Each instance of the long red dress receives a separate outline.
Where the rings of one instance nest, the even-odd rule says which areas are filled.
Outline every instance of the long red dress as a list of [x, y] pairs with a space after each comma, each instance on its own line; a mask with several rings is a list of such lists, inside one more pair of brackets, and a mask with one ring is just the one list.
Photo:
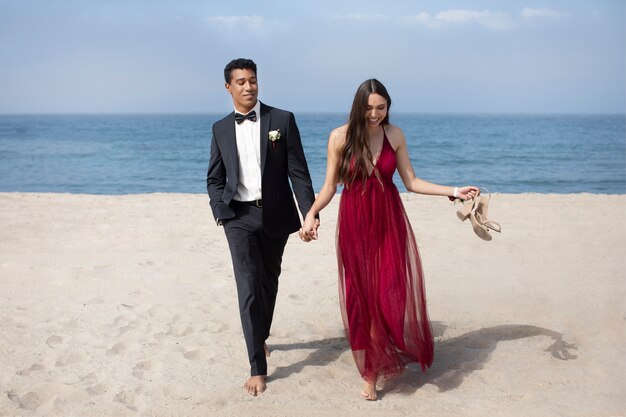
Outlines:
[[424, 372], [433, 362], [433, 339], [426, 306], [421, 262], [415, 238], [397, 189], [392, 180], [396, 167], [396, 155], [385, 134], [381, 152], [375, 166], [379, 173], [380, 179], [373, 173], [367, 178], [364, 189], [362, 179], [357, 177], [354, 182], [344, 187], [340, 202], [337, 229], [337, 249], [340, 303], [343, 321], [358, 370], [364, 378], [390, 377], [400, 374], [408, 361], [418, 362]]

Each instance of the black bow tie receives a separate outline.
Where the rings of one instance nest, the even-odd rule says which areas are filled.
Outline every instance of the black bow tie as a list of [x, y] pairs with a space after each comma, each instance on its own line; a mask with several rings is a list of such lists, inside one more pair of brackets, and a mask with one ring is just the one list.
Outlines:
[[253, 122], [255, 122], [257, 118], [256, 114], [257, 113], [253, 110], [248, 113], [249, 114], [244, 115], [240, 113], [235, 112], [235, 121], [239, 124], [240, 124], [245, 120], [247, 119]]

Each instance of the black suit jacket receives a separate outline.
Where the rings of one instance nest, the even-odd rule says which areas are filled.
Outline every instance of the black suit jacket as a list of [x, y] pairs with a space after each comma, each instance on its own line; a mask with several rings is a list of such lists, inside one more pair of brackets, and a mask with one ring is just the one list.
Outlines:
[[[293, 113], [260, 104], [260, 149], [261, 157], [263, 216], [263, 231], [270, 236], [285, 236], [298, 230], [302, 226], [293, 197], [294, 193], [301, 213], [306, 216], [315, 199], [310, 176], [295, 118]], [[239, 169], [239, 161], [236, 143], [234, 111], [227, 116], [214, 124], [211, 146], [211, 153], [207, 176], [207, 189], [214, 218], [223, 221], [235, 217], [235, 213], [230, 205], [237, 189]], [[269, 138], [269, 131], [279, 130], [280, 136], [273, 146]]]

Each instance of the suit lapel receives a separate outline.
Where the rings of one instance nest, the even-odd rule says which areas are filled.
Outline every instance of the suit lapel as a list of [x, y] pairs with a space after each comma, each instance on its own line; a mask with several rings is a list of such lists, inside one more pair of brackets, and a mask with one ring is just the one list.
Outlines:
[[261, 103], [260, 111], [261, 115], [260, 138], [261, 167], [261, 175], [263, 175], [267, 154], [268, 142], [269, 142], [268, 138], [270, 126], [270, 112], [268, 106]]

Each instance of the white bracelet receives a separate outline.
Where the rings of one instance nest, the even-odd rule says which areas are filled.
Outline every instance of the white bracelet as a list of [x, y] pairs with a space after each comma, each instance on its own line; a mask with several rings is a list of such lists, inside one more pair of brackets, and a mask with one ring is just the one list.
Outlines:
[[455, 198], [459, 197], [458, 196], [459, 187], [458, 189], [458, 187], [454, 187], [453, 196]]

